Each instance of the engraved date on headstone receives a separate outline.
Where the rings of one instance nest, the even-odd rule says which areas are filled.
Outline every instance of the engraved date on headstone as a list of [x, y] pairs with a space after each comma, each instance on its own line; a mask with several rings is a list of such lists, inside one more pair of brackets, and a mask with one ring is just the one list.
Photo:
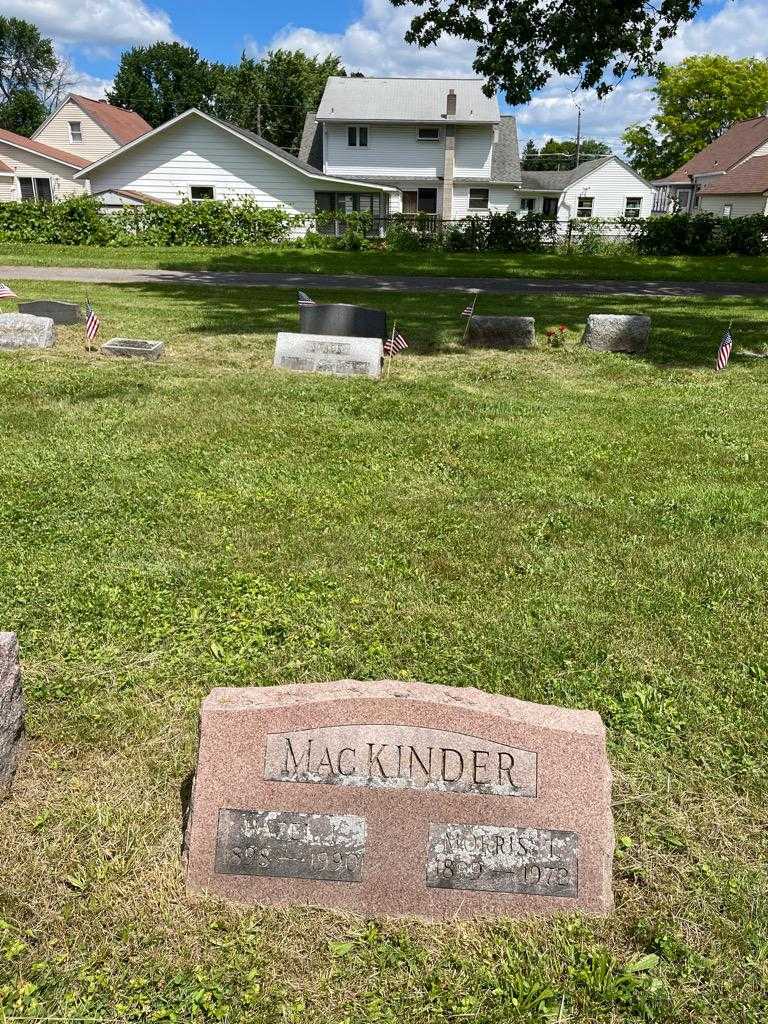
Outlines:
[[480, 825], [434, 825], [430, 826], [427, 856], [426, 883], [428, 887], [499, 892], [544, 896], [578, 897], [578, 884], [579, 837], [576, 833], [544, 829], [504, 827]]
[[366, 836], [366, 819], [350, 815], [315, 814], [283, 811], [249, 811], [221, 809], [219, 813], [215, 865], [216, 874], [225, 874], [300, 878], [326, 881], [361, 882]]

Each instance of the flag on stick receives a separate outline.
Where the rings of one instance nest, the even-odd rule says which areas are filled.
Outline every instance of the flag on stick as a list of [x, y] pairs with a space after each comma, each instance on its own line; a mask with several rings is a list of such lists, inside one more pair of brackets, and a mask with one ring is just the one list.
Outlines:
[[86, 341], [89, 345], [95, 338], [101, 326], [101, 322], [94, 310], [89, 300], [87, 300], [86, 309], [85, 332]]
[[393, 330], [393, 334], [391, 338], [386, 340], [383, 347], [385, 355], [392, 357], [409, 347], [407, 342], [401, 333]]
[[464, 317], [471, 318], [474, 314], [474, 312], [477, 301], [478, 296], [476, 294], [472, 303], [463, 310], [461, 315]]
[[724, 370], [728, 364], [731, 354], [733, 346], [733, 341], [730, 330], [730, 323], [722, 338], [716, 357], [715, 370], [720, 371]]
[[17, 298], [17, 296], [5, 283], [0, 283], [0, 299], [4, 299]]
[[317, 304], [304, 292], [300, 290], [298, 292], [298, 303], [299, 307], [312, 305]]

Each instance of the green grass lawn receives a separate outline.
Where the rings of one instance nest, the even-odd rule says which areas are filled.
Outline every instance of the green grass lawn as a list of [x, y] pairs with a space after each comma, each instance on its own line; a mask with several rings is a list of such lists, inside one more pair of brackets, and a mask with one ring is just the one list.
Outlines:
[[403, 253], [374, 250], [358, 253], [310, 250], [289, 247], [269, 249], [197, 247], [159, 248], [155, 247], [109, 248], [94, 246], [61, 246], [2, 242], [0, 246], [0, 265], [96, 267], [303, 273], [438, 276], [559, 278], [588, 280], [768, 282], [768, 259], [761, 257], [640, 257], [625, 253], [595, 256], [556, 254], [496, 253], [480, 254], [431, 252]]
[[[755, 348], [768, 340], [768, 302], [488, 297], [489, 311], [533, 312], [539, 328], [567, 324], [566, 347], [507, 353], [461, 350], [459, 308], [438, 296], [359, 294], [398, 316], [412, 345], [383, 383], [283, 374], [270, 369], [275, 330], [296, 325], [296, 306], [285, 291], [93, 286], [90, 295], [104, 322], [104, 334], [166, 339], [169, 356], [155, 365], [110, 361], [84, 351], [80, 328], [62, 328], [56, 350], [0, 353], [0, 629], [17, 630], [22, 647], [31, 743], [11, 801], [0, 805], [0, 1018], [354, 1024], [505, 1024], [509, 1021], [764, 1024], [768, 981], [766, 556], [768, 549], [768, 361], [735, 357], [727, 373], [710, 370], [722, 328], [733, 317], [736, 346]], [[179, 785], [194, 763], [198, 702], [213, 687], [343, 678], [417, 678], [600, 711], [608, 727], [617, 837], [616, 912], [609, 920], [426, 925], [415, 922], [369, 922], [317, 910], [241, 910], [185, 897], [180, 861]], [[577, 344], [587, 312], [647, 310], [655, 318], [652, 347], [644, 360], [589, 353]], [[19, 283], [24, 299], [52, 293], [49, 285]], [[57, 296], [82, 300], [82, 286], [56, 285]]]

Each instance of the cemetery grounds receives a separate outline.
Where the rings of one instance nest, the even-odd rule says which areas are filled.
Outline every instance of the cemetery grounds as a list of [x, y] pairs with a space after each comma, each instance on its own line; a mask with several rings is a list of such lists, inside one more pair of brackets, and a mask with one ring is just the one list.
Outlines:
[[[0, 353], [1, 627], [19, 633], [31, 742], [11, 799], [0, 806], [0, 1020], [329, 1022], [715, 1022], [763, 1024], [768, 993], [768, 751], [766, 598], [768, 361], [738, 354], [768, 342], [768, 299], [485, 297], [478, 311], [536, 316], [538, 349], [503, 353], [460, 349], [462, 296], [316, 292], [314, 298], [387, 307], [411, 343], [382, 383], [277, 373], [270, 368], [276, 330], [296, 328], [295, 294], [289, 291], [132, 285], [88, 287], [107, 337], [163, 338], [169, 352], [156, 364], [110, 361], [84, 351], [81, 327], [61, 327], [55, 350]], [[198, 702], [213, 687], [345, 678], [421, 679], [600, 712], [606, 722], [614, 782], [616, 912], [610, 919], [427, 925], [411, 922], [371, 922], [314, 910], [243, 910], [185, 897], [180, 860], [179, 786], [195, 762]], [[587, 352], [578, 343], [588, 312], [645, 312], [655, 321], [649, 354], [640, 360]], [[736, 352], [727, 373], [711, 372], [719, 337], [732, 318]], [[50, 284], [13, 282], [22, 299], [52, 297]], [[84, 303], [84, 285], [56, 284], [55, 297]], [[549, 346], [545, 330], [566, 325], [563, 346]]]

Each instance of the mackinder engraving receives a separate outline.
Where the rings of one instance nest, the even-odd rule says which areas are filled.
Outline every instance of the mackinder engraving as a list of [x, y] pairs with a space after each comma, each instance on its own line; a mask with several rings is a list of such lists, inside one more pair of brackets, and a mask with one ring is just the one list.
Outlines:
[[456, 825], [431, 824], [427, 854], [426, 885], [431, 888], [461, 889], [576, 898], [578, 893], [579, 836], [573, 832], [528, 828], [514, 828], [479, 825]]
[[322, 784], [352, 787], [431, 790], [469, 794], [536, 797], [537, 759], [536, 753], [471, 736], [445, 731], [403, 726], [369, 724], [330, 727], [267, 735], [264, 778], [269, 781]]
[[313, 814], [283, 811], [249, 811], [221, 809], [219, 813], [215, 863], [215, 872], [219, 874], [269, 876], [344, 882], [360, 882], [366, 841], [366, 819], [350, 815]]

